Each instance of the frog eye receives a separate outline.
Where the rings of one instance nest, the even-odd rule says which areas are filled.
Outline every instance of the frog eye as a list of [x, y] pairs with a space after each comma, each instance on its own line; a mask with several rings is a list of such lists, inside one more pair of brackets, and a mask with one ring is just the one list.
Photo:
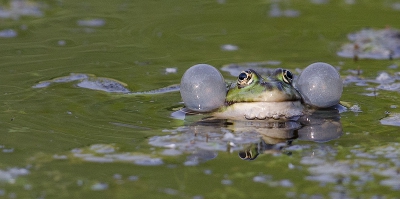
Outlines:
[[289, 84], [291, 84], [293, 77], [292, 73], [288, 70], [283, 69], [282, 72], [283, 81]]
[[244, 160], [252, 160], [256, 159], [259, 154], [256, 152], [254, 155], [253, 152], [250, 150], [243, 150], [245, 151], [240, 151], [238, 154], [241, 159]]
[[239, 74], [237, 83], [239, 88], [242, 88], [252, 83], [253, 79], [252, 78], [252, 72], [250, 71], [243, 71]]
[[238, 81], [242, 81], [246, 79], [247, 77], [247, 73], [243, 72], [238, 76]]

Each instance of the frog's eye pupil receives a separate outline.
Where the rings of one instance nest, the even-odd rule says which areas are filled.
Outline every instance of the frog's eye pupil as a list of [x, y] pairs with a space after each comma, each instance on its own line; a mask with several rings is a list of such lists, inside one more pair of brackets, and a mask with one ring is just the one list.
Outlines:
[[287, 70], [283, 70], [282, 73], [283, 71], [283, 79], [286, 83], [290, 84], [292, 82], [293, 76], [291, 72]]
[[293, 77], [292, 73], [290, 71], [286, 71], [286, 76], [290, 79], [294, 78]]
[[238, 77], [239, 80], [243, 80], [247, 78], [247, 74], [243, 72], [244, 73], [241, 73]]

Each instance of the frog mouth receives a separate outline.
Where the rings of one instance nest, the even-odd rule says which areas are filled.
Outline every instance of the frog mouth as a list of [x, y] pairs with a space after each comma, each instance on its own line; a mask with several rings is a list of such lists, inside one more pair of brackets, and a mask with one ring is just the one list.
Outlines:
[[280, 102], [242, 102], [234, 103], [227, 107], [224, 111], [212, 114], [216, 117], [237, 120], [263, 120], [272, 119], [276, 120], [283, 119], [288, 119], [303, 115], [304, 106], [302, 105], [300, 101], [284, 101]]

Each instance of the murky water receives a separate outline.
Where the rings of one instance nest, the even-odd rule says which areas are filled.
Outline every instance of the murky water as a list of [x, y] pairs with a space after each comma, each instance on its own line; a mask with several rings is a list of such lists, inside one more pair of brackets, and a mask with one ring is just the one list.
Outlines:
[[[383, 29], [387, 27], [398, 29], [399, 1], [320, 0], [304, 1], [234, 1], [228, 0], [192, 1], [91, 1], [1, 1], [0, 18], [0, 89], [1, 93], [0, 166], [0, 197], [13, 198], [254, 198], [392, 198], [400, 196], [400, 164], [399, 113], [399, 61], [395, 59], [376, 60], [344, 58], [337, 55], [342, 45], [348, 42], [348, 34], [367, 28]], [[185, 70], [194, 64], [207, 63], [220, 69], [230, 63], [262, 62], [269, 68], [283, 67], [297, 72], [316, 61], [326, 62], [338, 68], [345, 84], [342, 100], [348, 104], [348, 110], [317, 125], [285, 124], [266, 126], [262, 124], [230, 123], [225, 121], [199, 122], [202, 116], [195, 116], [182, 120], [170, 115], [183, 106], [179, 92], [145, 95], [131, 95], [84, 89], [93, 85], [79, 86], [85, 80], [57, 82], [59, 77], [68, 76], [72, 73], [117, 80], [131, 92], [141, 92], [177, 84]], [[221, 70], [226, 80], [234, 80], [235, 70]], [[333, 125], [329, 131], [317, 129], [322, 125]], [[50, 80], [50, 85], [34, 87]]]

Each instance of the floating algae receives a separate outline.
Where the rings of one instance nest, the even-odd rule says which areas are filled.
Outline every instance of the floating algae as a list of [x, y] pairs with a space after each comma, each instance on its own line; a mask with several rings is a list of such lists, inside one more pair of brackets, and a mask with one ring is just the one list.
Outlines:
[[348, 34], [348, 38], [350, 41], [350, 43], [346, 43], [342, 45], [341, 49], [337, 54], [342, 57], [352, 58], [357, 59], [392, 59], [400, 57], [400, 31], [395, 29], [389, 28], [383, 29], [364, 29], [360, 31], [353, 33]]

